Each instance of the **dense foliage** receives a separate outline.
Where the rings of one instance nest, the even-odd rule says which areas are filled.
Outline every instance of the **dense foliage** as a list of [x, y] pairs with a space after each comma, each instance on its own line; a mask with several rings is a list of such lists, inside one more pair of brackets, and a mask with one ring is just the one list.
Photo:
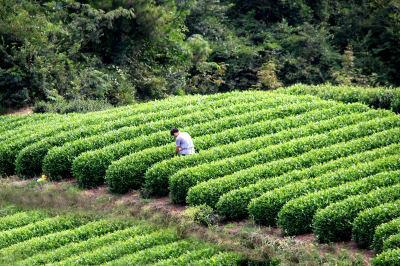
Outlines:
[[374, 1], [336, 1], [320, 0], [316, 1], [300, 0], [291, 1], [195, 0], [184, 1], [180, 0], [103, 0], [99, 1], [77, 0], [30, 1], [26, 0], [0, 0], [0, 105], [2, 109], [37, 103], [36, 110], [63, 112], [102, 109], [112, 105], [127, 104], [139, 99], [161, 98], [171, 94], [208, 93], [252, 88], [261, 89], [271, 89], [296, 83], [315, 84], [325, 83], [399, 86], [400, 46], [400, 15], [398, 2], [394, 0]]

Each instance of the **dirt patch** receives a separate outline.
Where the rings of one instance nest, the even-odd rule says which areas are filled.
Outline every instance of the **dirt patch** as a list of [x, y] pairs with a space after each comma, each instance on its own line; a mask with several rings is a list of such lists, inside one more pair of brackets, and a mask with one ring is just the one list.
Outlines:
[[183, 212], [185, 211], [187, 207], [185, 206], [178, 205], [172, 204], [169, 198], [167, 197], [162, 197], [164, 198], [159, 198], [150, 200], [147, 206], [155, 210], [166, 212], [172, 215], [182, 216]]
[[25, 115], [32, 114], [33, 112], [33, 108], [31, 107], [23, 107], [25, 108], [21, 108], [16, 110], [8, 110], [7, 109], [6, 114], [21, 115]]
[[87, 197], [95, 199], [102, 195], [106, 194], [107, 192], [107, 187], [105, 186], [101, 186], [101, 187], [90, 189], [82, 191], [82, 195], [85, 197]]
[[21, 179], [16, 176], [12, 176], [7, 179], [9, 180], [1, 180], [4, 182], [9, 182], [11, 181], [14, 186], [20, 187], [24, 187], [28, 185], [28, 184], [32, 182], [31, 180], [27, 180]]

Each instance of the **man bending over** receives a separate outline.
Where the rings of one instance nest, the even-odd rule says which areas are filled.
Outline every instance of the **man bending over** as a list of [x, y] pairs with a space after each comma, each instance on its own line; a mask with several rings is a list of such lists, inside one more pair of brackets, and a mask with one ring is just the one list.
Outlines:
[[171, 131], [171, 135], [176, 139], [176, 154], [184, 156], [187, 155], [194, 154], [195, 152], [194, 145], [191, 137], [188, 133], [184, 132], [180, 132], [177, 128], [173, 128]]

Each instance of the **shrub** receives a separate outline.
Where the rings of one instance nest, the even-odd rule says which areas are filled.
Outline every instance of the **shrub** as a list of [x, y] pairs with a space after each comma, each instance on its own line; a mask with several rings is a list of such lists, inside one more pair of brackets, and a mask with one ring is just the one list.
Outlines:
[[96, 265], [108, 262], [109, 261], [114, 260], [124, 255], [153, 247], [157, 245], [161, 245], [171, 243], [179, 239], [174, 231], [165, 229], [167, 230], [161, 230], [145, 235], [132, 237], [124, 241], [117, 242], [112, 245], [107, 245], [95, 250], [88, 252], [80, 253], [79, 255], [73, 256], [59, 262], [58, 265], [68, 265], [72, 264], [77, 265]]
[[[230, 175], [210, 180], [199, 184], [191, 188], [188, 193], [187, 202], [192, 205], [205, 203], [213, 207], [215, 206], [221, 196], [233, 189], [236, 189], [256, 182], [259, 180], [252, 175], [247, 175], [247, 169], [242, 172], [240, 171]], [[325, 144], [332, 149], [315, 149], [304, 153], [296, 158], [288, 157], [288, 163], [284, 166], [286, 170], [290, 170], [291, 165], [297, 165], [294, 167], [300, 167], [309, 166], [315, 163], [321, 162], [335, 158], [341, 154], [336, 149], [343, 151], [355, 149], [353, 147], [347, 144], [331, 147], [327, 145], [332, 144], [328, 142]], [[335, 125], [334, 119], [331, 120], [331, 125]], [[301, 129], [299, 130], [302, 131], [307, 132], [307, 130]], [[337, 117], [338, 120], [343, 117]], [[333, 137], [331, 141], [335, 141]], [[315, 142], [319, 142], [318, 138]], [[320, 123], [322, 125], [324, 121]], [[349, 134], [350, 137], [353, 134]]]
[[[292, 136], [294, 132], [290, 132], [278, 134], [273, 134], [278, 132], [295, 128], [300, 131], [303, 125], [321, 120], [329, 119], [337, 115], [342, 115], [348, 113], [362, 111], [363, 107], [359, 105], [353, 105], [343, 106], [339, 105], [334, 107], [320, 110], [314, 110], [296, 115], [270, 120], [263, 121], [241, 127], [235, 128], [208, 136], [200, 137], [195, 139], [196, 147], [206, 144], [206, 149], [212, 142], [213, 146], [208, 150], [204, 150], [204, 146], [201, 146], [202, 150], [193, 156], [177, 157], [154, 164], [146, 171], [145, 175], [144, 186], [145, 194], [161, 196], [168, 194], [168, 178], [176, 172], [184, 168], [190, 167], [209, 162], [246, 153], [260, 147], [264, 142], [259, 140], [263, 139], [267, 140], [271, 143], [276, 143]], [[240, 138], [239, 141], [226, 144], [226, 139], [235, 141]], [[212, 138], [218, 141], [208, 140]], [[239, 136], [235, 139], [233, 135]]]
[[[395, 129], [381, 132], [365, 137], [353, 140], [344, 144], [336, 144], [335, 152], [336, 156], [343, 156], [338, 159], [321, 164], [317, 163], [308, 168], [295, 170], [270, 178], [267, 177], [270, 170], [270, 164], [265, 164], [258, 170], [250, 168], [242, 172], [244, 176], [254, 176], [256, 180], [260, 180], [255, 183], [247, 186], [242, 186], [228, 192], [220, 197], [216, 206], [217, 212], [227, 219], [239, 219], [248, 217], [248, 205], [253, 198], [256, 198], [269, 191], [283, 186], [296, 181], [313, 178], [338, 169], [349, 167], [357, 163], [361, 163], [396, 154], [400, 146], [400, 144], [394, 144], [384, 147], [380, 147], [390, 143], [399, 136], [400, 129], [396, 128]], [[232, 174], [232, 180], [238, 179], [238, 174]], [[316, 156], [316, 158], [326, 158], [323, 156]], [[330, 148], [327, 147], [320, 150], [322, 151]], [[328, 156], [324, 161], [330, 159]], [[228, 176], [223, 178], [228, 180]], [[307, 156], [305, 154], [300, 157]], [[308, 153], [315, 153], [313, 151]]]
[[20, 151], [16, 157], [15, 162], [15, 171], [18, 176], [22, 178], [31, 178], [40, 174], [42, 167], [42, 160], [45, 156], [49, 149], [55, 146], [58, 146], [65, 142], [75, 139], [86, 137], [103, 131], [111, 130], [112, 126], [108, 124], [97, 126], [87, 126], [59, 134], [54, 137], [44, 139], [44, 140], [36, 142], [24, 148]]
[[[115, 119], [121, 116], [127, 116], [137, 114], [149, 109], [154, 103], [152, 102], [138, 106], [138, 108], [124, 107], [82, 115], [73, 115], [65, 116], [69, 119], [61, 123], [50, 124], [44, 131], [43, 129], [34, 134], [31, 132], [22, 138], [14, 139], [2, 144], [0, 150], [0, 159], [4, 159], [0, 163], [0, 171], [3, 166], [6, 172], [2, 174], [9, 175], [14, 172], [14, 161], [19, 151], [26, 146], [63, 131], [70, 131], [85, 125], [85, 127], [96, 124], [100, 124], [108, 119]], [[198, 104], [199, 100], [207, 102], [207, 99], [220, 98], [217, 96], [208, 96], [202, 99], [200, 96], [194, 97], [189, 98], [184, 96], [180, 104], [189, 103]], [[227, 94], [228, 96], [222, 96], [222, 99], [229, 96], [231, 94]], [[175, 104], [173, 100], [171, 104]]]
[[[103, 183], [105, 174], [107, 169], [112, 162], [122, 157], [149, 147], [166, 144], [172, 141], [169, 133], [169, 129], [174, 126], [180, 127], [185, 126], [195, 125], [199, 131], [191, 131], [192, 138], [203, 134], [212, 130], [216, 131], [220, 129], [219, 123], [224, 124], [224, 121], [232, 126], [251, 122], [245, 119], [243, 121], [232, 115], [241, 113], [245, 116], [254, 116], [261, 120], [262, 115], [270, 108], [280, 105], [284, 99], [279, 98], [277, 99], [269, 99], [263, 100], [253, 103], [230, 106], [223, 110], [213, 110], [205, 112], [199, 112], [196, 116], [192, 115], [182, 116], [170, 121], [163, 122], [164, 130], [168, 128], [168, 131], [159, 131], [150, 136], [144, 136], [131, 140], [125, 141], [108, 146], [98, 150], [84, 153], [77, 157], [73, 163], [73, 173], [82, 187], [89, 187], [96, 186]], [[259, 110], [264, 109], [266, 104], [268, 107], [264, 112]], [[199, 123], [207, 123], [208, 128]], [[154, 129], [154, 126], [149, 126], [150, 129]], [[223, 117], [230, 116], [226, 118]]]
[[12, 259], [13, 258], [23, 259], [48, 250], [53, 250], [55, 249], [73, 242], [84, 241], [90, 238], [102, 235], [122, 229], [130, 225], [129, 222], [125, 222], [116, 220], [98, 220], [82, 225], [82, 226], [59, 232], [57, 232], [37, 238], [32, 238], [28, 240], [14, 244], [14, 245], [4, 248], [0, 251], [0, 255], [4, 260], [8, 257]]
[[316, 192], [291, 200], [285, 204], [279, 212], [277, 224], [282, 228], [285, 234], [292, 235], [307, 233], [311, 231], [312, 218], [317, 210], [325, 207], [334, 202], [342, 200], [352, 195], [364, 194], [377, 188], [383, 187], [387, 187], [400, 182], [400, 171], [393, 171], [391, 172], [385, 172], [359, 180], [360, 181], [349, 182], [339, 186], [330, 188]]
[[[317, 135], [313, 135], [293, 140], [276, 145], [274, 145], [245, 154], [213, 162], [182, 170], [170, 177], [169, 183], [172, 199], [175, 203], [184, 202], [188, 189], [196, 184], [207, 180], [226, 175], [231, 173], [251, 166], [298, 155], [317, 148], [358, 137], [364, 136], [367, 131], [371, 133], [385, 129], [385, 120], [387, 119], [387, 127], [392, 127], [393, 121], [397, 119], [395, 117], [389, 118], [376, 119], [366, 122], [342, 128], [341, 127], [359, 122], [365, 120], [370, 115], [375, 116], [367, 113], [363, 119], [363, 115], [358, 115], [345, 119], [323, 126], [324, 124], [319, 128], [317, 123], [314, 128], [310, 128], [311, 132], [315, 130]], [[214, 197], [210, 198], [208, 194], [198, 195], [198, 198], [192, 197], [191, 204], [200, 204], [205, 203], [210, 205], [209, 201], [217, 202], [218, 198]], [[329, 128], [334, 130], [325, 133]]]
[[372, 265], [377, 266], [397, 266], [399, 261], [400, 253], [400, 248], [396, 248], [396, 249], [389, 250], [382, 253], [372, 259]]
[[46, 120], [51, 119], [55, 119], [59, 116], [52, 114], [36, 114], [34, 115], [21, 115], [15, 116], [17, 115], [4, 116], [2, 117], [7, 117], [7, 119], [3, 119], [1, 122], [2, 127], [0, 129], [0, 133], [2, 133], [0, 140], [6, 140], [8, 135], [9, 136], [13, 136], [8, 133], [12, 131], [16, 133], [20, 131], [20, 130], [24, 130], [27, 126], [31, 128], [36, 124], [43, 124]]
[[[60, 125], [62, 122], [66, 122], [81, 115], [58, 115], [57, 116], [53, 115], [46, 115], [42, 120], [32, 121], [28, 120], [24, 122], [24, 124], [20, 126], [15, 128], [11, 128], [11, 129], [4, 132], [0, 135], [0, 139], [3, 143], [7, 142], [8, 143], [30, 135], [30, 134], [37, 133], [44, 128], [48, 128], [49, 125], [56, 124]], [[37, 114], [32, 116], [38, 116]]]
[[395, 154], [394, 156], [382, 158], [369, 162], [357, 164], [349, 168], [341, 169], [335, 172], [328, 173], [319, 177], [291, 183], [285, 186], [270, 191], [257, 198], [253, 199], [249, 205], [249, 210], [250, 214], [258, 223], [270, 225], [274, 225], [279, 211], [287, 202], [295, 198], [308, 193], [340, 185], [349, 182], [357, 180], [361, 178], [376, 174], [383, 171], [397, 170], [400, 165], [399, 157]]
[[[358, 214], [353, 223], [352, 232], [353, 238], [360, 247], [365, 248], [369, 247], [372, 243], [375, 230], [378, 225], [388, 222], [395, 218], [400, 217], [400, 200], [393, 202], [385, 203], [388, 202], [386, 198], [380, 202], [385, 204], [380, 205], [363, 211]], [[393, 194], [392, 199], [395, 200], [399, 198], [396, 194]], [[400, 186], [397, 186], [398, 189]]]
[[[199, 107], [188, 104], [192, 102], [190, 102], [183, 100], [173, 105], [173, 102], [167, 101], [154, 106], [148, 106], [148, 110], [144, 109], [140, 115], [128, 122], [130, 125], [103, 134], [99, 134], [82, 139], [78, 139], [74, 141], [65, 143], [60, 147], [52, 147], [44, 158], [42, 164], [43, 172], [52, 179], [57, 180], [70, 176], [73, 159], [79, 155], [79, 154], [89, 150], [96, 149], [124, 140], [134, 138], [141, 134], [150, 133], [159, 130], [160, 126], [164, 126], [164, 122], [156, 122], [161, 120], [170, 119], [179, 115], [196, 110], [200, 110], [209, 108], [209, 105]], [[208, 104], [216, 105], [223, 104], [227, 99], [224, 97], [219, 101], [213, 101]], [[166, 108], [170, 108], [174, 108], [165, 113]], [[189, 105], [187, 108], [183, 106]]]
[[46, 252], [40, 253], [21, 261], [20, 264], [23, 265], [41, 265], [51, 263], [55, 263], [67, 258], [75, 255], [81, 253], [89, 252], [105, 245], [109, 245], [121, 241], [125, 241], [133, 237], [147, 234], [156, 230], [150, 226], [146, 225], [135, 225], [135, 226], [120, 230], [104, 235], [94, 237], [82, 242], [68, 244], [57, 249]]
[[21, 227], [6, 231], [0, 232], [0, 248], [5, 248], [17, 243], [23, 241], [27, 240], [33, 237], [41, 236], [61, 230], [69, 229], [83, 224], [89, 221], [85, 218], [72, 215], [62, 216], [49, 218], [41, 220], [31, 224]]
[[[124, 108], [119, 108], [108, 111], [105, 115], [101, 112], [85, 116], [78, 115], [68, 116], [66, 120], [60, 123], [56, 121], [48, 124], [44, 129], [32, 134], [32, 132], [27, 129], [26, 134], [19, 135], [17, 139], [10, 139], [0, 145], [0, 175], [10, 175], [14, 173], [15, 169], [15, 160], [20, 150], [29, 145], [42, 140], [47, 137], [51, 137], [53, 135], [63, 131], [70, 131], [81, 127], [82, 125], [89, 126], [101, 123], [108, 119], [114, 119], [123, 113], [127, 115], [131, 113]], [[83, 129], [78, 129], [78, 133], [86, 131]]]
[[214, 212], [212, 208], [206, 205], [200, 205], [195, 207], [196, 209], [194, 212], [193, 216], [193, 220], [198, 223], [204, 226], [208, 226], [216, 224], [218, 222], [218, 218]]
[[112, 261], [107, 264], [112, 265], [138, 265], [151, 264], [160, 260], [171, 258], [175, 258], [187, 252], [189, 252], [201, 246], [194, 241], [182, 240], [179, 241], [163, 245], [157, 245], [153, 247], [136, 252], [132, 254], [127, 255]]
[[[348, 240], [351, 236], [351, 232], [354, 220], [360, 212], [366, 209], [381, 205], [383, 203], [392, 201], [400, 198], [400, 185], [395, 185], [388, 188], [378, 189], [365, 195], [352, 196], [342, 201], [330, 205], [324, 209], [317, 211], [313, 219], [313, 231], [320, 242], [326, 242], [344, 240]], [[373, 231], [370, 236], [373, 237]]]
[[400, 233], [397, 234], [389, 236], [386, 240], [384, 240], [383, 246], [383, 250], [388, 250], [400, 248]]
[[16, 159], [16, 171], [19, 176], [24, 177], [32, 177], [41, 173], [42, 165], [42, 160], [50, 149], [56, 146], [60, 146], [65, 143], [86, 137], [102, 134], [110, 132], [115, 135], [114, 131], [127, 126], [138, 126], [146, 122], [157, 120], [161, 118], [164, 119], [204, 109], [217, 105], [218, 101], [210, 101], [200, 107], [196, 106], [196, 109], [191, 105], [167, 112], [166, 108], [157, 112], [151, 112], [151, 111], [159, 108], [154, 108], [151, 106], [145, 109], [141, 107], [142, 111], [138, 114], [137, 110], [133, 108], [120, 113], [119, 112], [112, 116], [98, 117], [98, 122], [94, 125], [85, 125], [74, 130], [63, 132], [54, 136], [50, 137], [26, 147], [19, 153]]
[[373, 239], [372, 246], [374, 249], [376, 253], [380, 253], [382, 251], [383, 247], [383, 242], [391, 235], [395, 234], [400, 233], [400, 218], [397, 218], [389, 222], [384, 223], [378, 226], [377, 227], [374, 234]]
[[308, 94], [318, 96], [324, 99], [332, 99], [347, 102], [362, 102], [372, 107], [390, 109], [395, 112], [400, 113], [400, 107], [399, 103], [400, 95], [400, 89], [378, 88], [369, 88], [353, 86], [343, 86], [321, 85], [316, 85], [314, 86], [298, 84], [290, 87], [276, 90], [276, 92], [295, 95], [303, 95]]
[[[208, 148], [212, 144], [217, 146], [229, 142], [233, 140], [242, 138], [240, 134], [243, 130], [240, 124], [245, 125], [249, 124], [260, 119], [272, 119], [278, 116], [282, 116], [288, 113], [304, 111], [305, 109], [312, 108], [323, 107], [325, 103], [317, 104], [319, 103], [307, 104], [303, 105], [294, 105], [292, 110], [289, 106], [282, 108], [278, 108], [272, 111], [266, 112], [260, 111], [255, 114], [250, 113], [240, 117], [234, 116], [228, 118], [195, 125], [187, 129], [191, 134], [196, 145], [196, 149], [202, 150]], [[106, 179], [111, 191], [119, 193], [125, 192], [130, 188], [136, 189], [141, 187], [143, 182], [143, 176], [150, 165], [168, 158], [172, 158], [173, 144], [143, 150], [124, 157], [119, 160], [112, 163], [106, 173]], [[263, 147], [263, 142], [256, 138], [251, 150], [259, 147]], [[235, 150], [244, 150], [245, 148], [237, 145]], [[199, 153], [194, 156], [187, 156], [194, 158], [199, 158]], [[156, 184], [156, 188], [168, 184], [162, 184]], [[208, 160], [211, 161], [212, 155]], [[149, 141], [142, 140], [147, 143]]]
[[28, 212], [18, 212], [12, 215], [11, 216], [9, 212], [6, 217], [1, 217], [0, 220], [0, 231], [10, 230], [15, 228], [24, 226], [41, 220], [47, 218], [47, 214], [46, 214], [42, 212], [34, 211], [30, 211]]

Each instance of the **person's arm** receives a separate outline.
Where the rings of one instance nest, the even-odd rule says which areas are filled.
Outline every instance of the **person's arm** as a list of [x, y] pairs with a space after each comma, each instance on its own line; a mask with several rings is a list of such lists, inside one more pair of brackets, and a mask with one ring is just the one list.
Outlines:
[[181, 147], [180, 146], [176, 146], [176, 152], [175, 150], [176, 154], [179, 154], [180, 150], [181, 152]]
[[181, 150], [181, 145], [180, 147], [181, 143], [180, 138], [177, 138], [176, 141], [176, 148], [175, 153], [178, 154], [179, 154], [179, 153]]

